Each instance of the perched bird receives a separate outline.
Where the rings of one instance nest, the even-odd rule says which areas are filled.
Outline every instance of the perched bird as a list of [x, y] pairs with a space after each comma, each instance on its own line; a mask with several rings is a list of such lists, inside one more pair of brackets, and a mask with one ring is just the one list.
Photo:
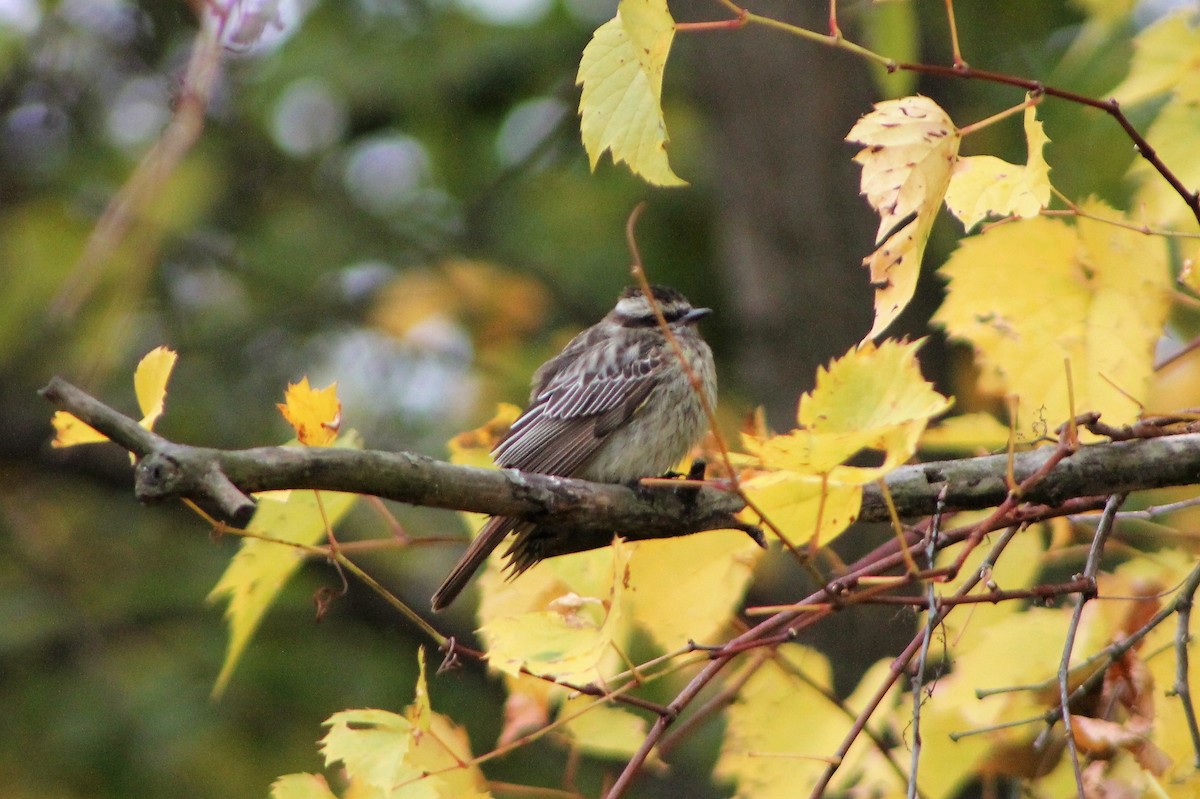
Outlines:
[[[653, 307], [640, 287], [625, 288], [614, 308], [601, 321], [577, 335], [559, 354], [542, 365], [533, 377], [529, 406], [493, 450], [494, 463], [503, 468], [609, 483], [629, 483], [643, 477], [662, 475], [675, 466], [701, 436], [707, 426], [703, 407], [678, 356], [657, 321]], [[506, 517], [490, 518], [431, 599], [434, 611], [451, 604], [492, 551], [513, 531], [515, 538], [506, 553], [514, 577], [541, 560], [537, 525]], [[711, 350], [697, 331], [696, 323], [712, 312], [706, 308], [693, 308], [682, 294], [669, 287], [651, 286], [652, 294], [711, 406], [715, 405], [717, 380]]]

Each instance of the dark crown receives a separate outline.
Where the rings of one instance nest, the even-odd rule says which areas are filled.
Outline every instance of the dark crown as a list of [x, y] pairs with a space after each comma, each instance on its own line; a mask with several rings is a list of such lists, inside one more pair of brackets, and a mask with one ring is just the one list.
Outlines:
[[[689, 305], [687, 299], [678, 291], [673, 288], [663, 285], [653, 284], [649, 287], [654, 298], [660, 305], [674, 304]], [[627, 299], [642, 296], [643, 292], [640, 286], [635, 285], [626, 287], [621, 294], [619, 299]]]

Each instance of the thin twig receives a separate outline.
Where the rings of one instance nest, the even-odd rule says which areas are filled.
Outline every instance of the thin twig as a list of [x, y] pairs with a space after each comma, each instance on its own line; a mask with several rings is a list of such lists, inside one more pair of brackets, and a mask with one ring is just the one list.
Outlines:
[[[928, 652], [936, 627], [935, 617], [938, 611], [935, 583], [930, 580], [927, 585], [926, 594], [928, 612], [919, 655], [912, 680], [912, 706], [911, 727], [913, 731], [910, 767], [907, 783], [907, 799], [916, 799], [918, 792], [918, 774], [922, 741], [920, 726], [921, 709], [924, 702], [924, 679], [928, 665]], [[936, 564], [937, 542], [940, 531], [942, 515], [944, 511], [944, 502], [945, 490], [939, 498], [939, 505], [930, 523], [926, 545], [926, 562], [929, 569], [935, 568]]]
[[[652, 309], [658, 326], [671, 346], [675, 356], [687, 376], [691, 388], [700, 404], [715, 440], [725, 468], [731, 482], [731, 490], [745, 505], [757, 514], [762, 523], [767, 526], [792, 553], [801, 564], [807, 564], [807, 560], [772, 521], [766, 516], [744, 492], [741, 487], [738, 472], [733, 466], [728, 447], [721, 432], [715, 411], [704, 390], [701, 382], [666, 320], [651, 288], [641, 257], [635, 234], [636, 224], [647, 204], [643, 201], [632, 210], [626, 225], [627, 245], [630, 251], [632, 261], [630, 270]], [[817, 581], [822, 582], [822, 575], [813, 574]]]
[[1192, 742], [1194, 758], [1194, 767], [1200, 769], [1200, 728], [1191, 695], [1189, 672], [1190, 617], [1197, 586], [1194, 583], [1181, 589], [1174, 604], [1178, 616], [1175, 640], [1176, 656], [1176, 678], [1171, 692], [1180, 699]]
[[[1070, 709], [1069, 666], [1074, 643], [1084, 606], [1094, 595], [1094, 588], [1092, 592], [1080, 592], [1077, 599], [1066, 635], [1058, 675], [1061, 708], [1068, 753], [1071, 760], [1079, 799], [1083, 799], [1086, 795], [1074, 737]], [[1108, 498], [1101, 520], [1096, 529], [1083, 574], [1085, 578], [1094, 581], [1097, 574], [1105, 543], [1113, 527], [1115, 515], [1126, 496], [1114, 494]]]
[[[918, 652], [925, 638], [923, 631], [915, 636], [901, 653], [893, 661], [883, 683], [868, 701], [835, 753], [831, 756], [830, 763], [820, 777], [810, 793], [810, 799], [820, 799], [852, 745], [893, 684]], [[1011, 527], [1006, 530], [980, 565], [962, 584], [954, 595], [961, 596], [968, 594], [991, 568], [995, 561], [1018, 531], [1018, 527]], [[940, 624], [949, 611], [948, 607], [929, 611], [933, 624]]]
[[765, 648], [757, 652], [746, 666], [723, 686], [719, 692], [698, 709], [677, 724], [668, 735], [664, 735], [658, 745], [658, 755], [665, 759], [678, 742], [688, 736], [698, 727], [733, 702], [743, 687], [762, 665], [770, 660], [771, 652]]

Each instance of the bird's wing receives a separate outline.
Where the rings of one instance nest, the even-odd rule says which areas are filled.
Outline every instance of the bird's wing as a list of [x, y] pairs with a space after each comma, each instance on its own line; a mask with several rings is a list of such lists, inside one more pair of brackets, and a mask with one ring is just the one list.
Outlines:
[[601, 448], [611, 433], [625, 422], [649, 396], [661, 378], [660, 365], [648, 339], [641, 348], [628, 348], [615, 357], [595, 363], [596, 359], [568, 358], [570, 348], [548, 365], [529, 407], [513, 425], [508, 434], [497, 446], [493, 454], [499, 466], [562, 476], [574, 476]]

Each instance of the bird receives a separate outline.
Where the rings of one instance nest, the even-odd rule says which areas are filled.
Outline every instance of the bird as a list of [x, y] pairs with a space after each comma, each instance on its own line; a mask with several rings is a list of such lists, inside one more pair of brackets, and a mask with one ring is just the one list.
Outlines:
[[[501, 468], [607, 483], [631, 483], [643, 477], [664, 475], [680, 461], [707, 429], [707, 415], [676, 350], [660, 326], [648, 295], [637, 285], [624, 289], [612, 310], [596, 324], [583, 331], [534, 373], [528, 406], [492, 450], [494, 462]], [[506, 552], [511, 580], [541, 559], [537, 524], [496, 515], [487, 522], [432, 597], [433, 610], [443, 610], [457, 597], [486, 559], [511, 532], [516, 536]], [[667, 286], [651, 285], [650, 292], [711, 409], [716, 406], [717, 378], [711, 349], [697, 330], [697, 323], [711, 313], [711, 309], [693, 307], [681, 292]]]

